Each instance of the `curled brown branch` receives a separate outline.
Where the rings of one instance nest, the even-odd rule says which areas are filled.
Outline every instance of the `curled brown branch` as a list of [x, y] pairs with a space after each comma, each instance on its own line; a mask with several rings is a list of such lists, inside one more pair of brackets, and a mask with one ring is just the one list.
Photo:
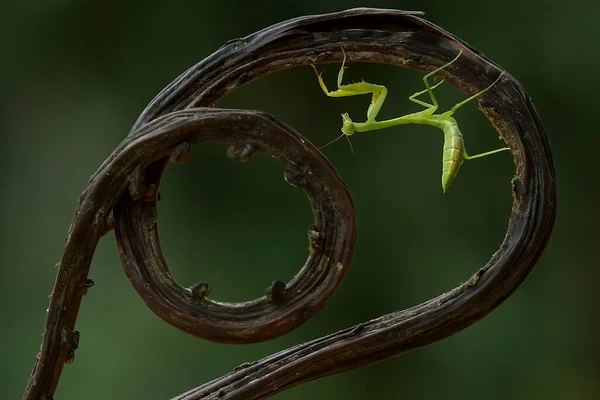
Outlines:
[[189, 147], [189, 143], [216, 141], [232, 143], [228, 153], [235, 160], [247, 159], [255, 151], [268, 153], [286, 164], [284, 176], [287, 182], [305, 191], [313, 208], [315, 225], [309, 229], [309, 256], [306, 264], [290, 283], [275, 281], [266, 296], [253, 301], [233, 304], [213, 301], [207, 298], [210, 290], [208, 283], [202, 282], [190, 288], [182, 288], [170, 274], [160, 246], [157, 224], [157, 192], [164, 163], [165, 152], [156, 154], [162, 161], [153, 165], [143, 163], [145, 174], [135, 174], [134, 195], [124, 195], [114, 210], [117, 243], [124, 268], [133, 285], [149, 307], [168, 323], [199, 337], [219, 342], [244, 343], [260, 341], [276, 337], [298, 326], [316, 312], [336, 290], [346, 273], [351, 261], [355, 239], [355, 224], [354, 207], [348, 190], [333, 168], [315, 147], [292, 130], [266, 114], [246, 111], [200, 108], [174, 112], [145, 124], [134, 135], [145, 154], [151, 153], [155, 145], [173, 149], [177, 158], [179, 149]]
[[[259, 112], [205, 108], [239, 86], [279, 70], [312, 63], [341, 62], [343, 48], [350, 61], [378, 62], [427, 71], [446, 63], [462, 49], [462, 56], [440, 75], [468, 95], [488, 86], [503, 70], [460, 39], [423, 19], [419, 13], [371, 9], [355, 9], [333, 14], [302, 17], [277, 24], [244, 38], [233, 40], [176, 79], [153, 100], [138, 119], [131, 132], [92, 177], [81, 199], [70, 229], [50, 305], [42, 346], [24, 399], [52, 398], [65, 362], [72, 362], [79, 336], [74, 327], [82, 297], [89, 283], [87, 277], [93, 253], [100, 237], [115, 226], [119, 249], [127, 274], [146, 303], [164, 320], [197, 336], [217, 341], [243, 343], [269, 339], [293, 329], [317, 311], [338, 287], [352, 258], [355, 230], [353, 205], [347, 190], [333, 168], [311, 144], [274, 118]], [[513, 182], [513, 207], [505, 239], [490, 261], [467, 282], [450, 291], [424, 303], [277, 353], [253, 364], [240, 366], [233, 372], [181, 395], [179, 399], [221, 398], [236, 399], [261, 399], [306, 381], [376, 362], [442, 339], [480, 320], [510, 296], [532, 269], [549, 238], [556, 211], [555, 175], [549, 145], [540, 119], [526, 91], [509, 73], [476, 102], [511, 148], [517, 170]], [[286, 165], [286, 179], [306, 192], [315, 215], [315, 227], [310, 230], [311, 250], [307, 263], [298, 276], [286, 285], [276, 281], [267, 297], [240, 304], [217, 303], [208, 299], [209, 286], [203, 282], [191, 288], [181, 288], [173, 279], [164, 260], [158, 239], [156, 206], [161, 175], [168, 161], [185, 162], [191, 143], [218, 141], [231, 143], [230, 157], [243, 160], [256, 150], [274, 155]]]

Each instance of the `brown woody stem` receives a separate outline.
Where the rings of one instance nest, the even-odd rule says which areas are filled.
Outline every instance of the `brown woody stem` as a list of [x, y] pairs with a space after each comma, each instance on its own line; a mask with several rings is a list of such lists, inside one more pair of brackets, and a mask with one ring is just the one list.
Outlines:
[[[239, 86], [279, 70], [313, 63], [342, 62], [342, 46], [349, 60], [375, 62], [428, 71], [447, 63], [462, 49], [462, 56], [439, 75], [468, 95], [490, 85], [503, 70], [468, 44], [422, 18], [420, 13], [372, 9], [354, 9], [332, 14], [301, 17], [280, 23], [241, 39], [233, 40], [177, 78], [147, 106], [130, 133], [93, 176], [84, 192], [70, 229], [50, 305], [42, 346], [24, 397], [28, 399], [52, 398], [65, 361], [72, 361], [79, 336], [74, 327], [83, 294], [89, 286], [87, 275], [98, 239], [115, 225], [118, 244], [127, 274], [146, 303], [166, 321], [186, 331], [211, 340], [240, 343], [266, 340], [295, 328], [318, 310], [337, 288], [352, 258], [355, 231], [354, 210], [348, 191], [334, 169], [311, 144], [276, 119], [260, 112], [207, 108]], [[550, 236], [556, 212], [555, 174], [549, 145], [541, 120], [524, 88], [509, 73], [476, 102], [511, 148], [517, 170], [513, 182], [513, 208], [504, 242], [490, 260], [468, 281], [449, 292], [423, 303], [277, 353], [183, 394], [178, 399], [224, 398], [231, 399], [261, 399], [306, 381], [376, 362], [448, 337], [481, 319], [509, 297], [533, 268]], [[186, 162], [191, 144], [208, 141], [231, 142], [230, 156], [244, 161], [254, 150], [276, 155], [286, 166], [286, 178], [306, 192], [315, 215], [315, 228], [311, 229], [311, 253], [299, 277], [286, 285], [275, 283], [267, 296], [241, 305], [214, 302], [207, 299], [210, 287], [204, 283], [185, 289], [175, 283], [164, 260], [158, 239], [156, 205], [161, 176], [168, 161]]]

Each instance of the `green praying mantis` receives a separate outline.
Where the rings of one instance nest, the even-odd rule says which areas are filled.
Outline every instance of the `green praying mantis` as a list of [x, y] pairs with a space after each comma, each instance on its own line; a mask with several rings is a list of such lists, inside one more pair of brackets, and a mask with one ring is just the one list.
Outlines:
[[[433, 126], [442, 130], [444, 134], [444, 141], [442, 163], [442, 189], [444, 194], [457, 175], [460, 167], [464, 161], [483, 157], [510, 149], [506, 147], [470, 156], [466, 152], [463, 136], [453, 115], [459, 108], [486, 92], [504, 76], [504, 70], [500, 75], [491, 85], [457, 104], [448, 111], [437, 115], [438, 103], [433, 90], [443, 83], [443, 80], [431, 87], [428, 79], [455, 62], [461, 55], [463, 50], [451, 61], [425, 75], [423, 79], [426, 89], [415, 93], [409, 97], [410, 101], [425, 107], [424, 110], [384, 121], [376, 121], [377, 116], [386, 98], [388, 90], [385, 86], [369, 83], [365, 81], [343, 85], [342, 81], [345, 68], [346, 56], [342, 48], [344, 58], [337, 79], [337, 90], [333, 91], [328, 90], [322, 78], [322, 71], [320, 74], [314, 65], [311, 65], [315, 71], [321, 88], [328, 97], [345, 97], [366, 94], [372, 94], [372, 100], [368, 108], [366, 122], [360, 123], [353, 122], [347, 113], [342, 114], [343, 123], [342, 130], [342, 135], [350, 136], [357, 132], [362, 132], [382, 129], [398, 125], [411, 124], [423, 124]], [[427, 92], [431, 100], [431, 104], [416, 98]]]

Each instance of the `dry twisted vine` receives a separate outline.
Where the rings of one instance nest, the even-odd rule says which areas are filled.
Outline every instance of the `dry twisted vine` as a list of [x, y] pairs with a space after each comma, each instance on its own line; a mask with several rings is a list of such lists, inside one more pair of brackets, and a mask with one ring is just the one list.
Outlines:
[[[114, 214], [118, 244], [125, 270], [145, 302], [164, 320], [197, 336], [224, 342], [251, 342], [269, 339], [295, 328], [318, 310], [337, 288], [352, 258], [355, 228], [353, 206], [347, 190], [332, 167], [315, 148], [290, 129], [265, 113], [207, 108], [225, 94], [246, 83], [277, 70], [314, 63], [342, 61], [341, 45], [350, 60], [380, 62], [427, 71], [448, 61], [462, 49], [463, 57], [442, 72], [444, 78], [467, 94], [489, 85], [502, 69], [466, 43], [421, 18], [420, 13], [370, 9], [354, 9], [338, 13], [303, 17], [279, 23], [242, 39], [233, 40], [175, 80], [154, 99], [138, 119], [131, 132], [92, 177], [81, 199], [70, 229], [50, 305], [42, 346], [24, 397], [28, 399], [52, 398], [65, 362], [71, 362], [80, 336], [73, 329], [83, 294], [89, 284], [87, 274], [98, 239], [112, 228], [111, 210]], [[497, 253], [469, 281], [436, 298], [403, 311], [396, 312], [283, 351], [252, 364], [239, 366], [231, 373], [181, 395], [178, 399], [262, 399], [300, 383], [382, 360], [444, 338], [476, 322], [502, 303], [523, 281], [539, 257], [549, 237], [556, 212], [555, 176], [550, 150], [542, 124], [526, 91], [509, 74], [480, 99], [479, 106], [509, 145], [514, 156], [516, 175], [513, 181], [513, 209], [504, 241]], [[208, 301], [209, 285], [202, 283], [189, 289], [179, 287], [171, 277], [158, 242], [156, 205], [161, 175], [169, 159], [176, 162], [186, 161], [191, 142], [221, 141], [231, 143], [230, 156], [243, 161], [256, 150], [270, 153], [286, 164], [286, 179], [306, 192], [315, 213], [315, 227], [310, 229], [311, 250], [307, 263], [299, 275], [286, 286], [276, 282], [267, 297], [238, 305]]]

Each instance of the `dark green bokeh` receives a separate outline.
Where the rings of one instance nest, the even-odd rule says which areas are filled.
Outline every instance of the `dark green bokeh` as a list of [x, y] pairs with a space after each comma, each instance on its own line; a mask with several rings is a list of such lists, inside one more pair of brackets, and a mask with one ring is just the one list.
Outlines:
[[[275, 396], [279, 399], [328, 398], [485, 399], [599, 399], [598, 291], [598, 167], [597, 96], [600, 78], [594, 71], [600, 60], [600, 3], [591, 0], [559, 1], [450, 2], [444, 1], [247, 1], [211, 2], [183, 0], [167, 2], [70, 1], [22, 2], [4, 6], [0, 104], [1, 127], [0, 256], [0, 308], [4, 321], [1, 332], [0, 399], [20, 398], [39, 347], [48, 301], [67, 230], [86, 180], [127, 133], [146, 103], [177, 75], [227, 42], [288, 18], [364, 6], [424, 10], [428, 19], [477, 47], [519, 79], [531, 95], [545, 123], [556, 161], [560, 207], [553, 237], [535, 270], [516, 294], [485, 320], [447, 340], [380, 364], [312, 382]], [[66, 367], [56, 396], [57, 400], [123, 398], [164, 399], [216, 377], [243, 362], [425, 300], [462, 282], [488, 260], [503, 238], [511, 206], [510, 183], [513, 167], [508, 153], [466, 163], [447, 195], [442, 195], [439, 183], [442, 134], [433, 128], [406, 126], [353, 137], [354, 157], [343, 140], [323, 150], [351, 186], [357, 206], [359, 230], [355, 261], [341, 289], [323, 310], [296, 331], [267, 343], [233, 347], [198, 340], [165, 324], [144, 306], [122, 272], [112, 234], [102, 239], [90, 272], [97, 284], [84, 299], [77, 325], [82, 340], [74, 364]], [[165, 253], [176, 276], [184, 285], [208, 279], [215, 299], [236, 301], [258, 297], [273, 279], [290, 279], [305, 261], [306, 230], [313, 220], [303, 193], [283, 183], [281, 165], [263, 156], [241, 165], [229, 162], [220, 146], [195, 147], [192, 164], [169, 166], [161, 190], [160, 227]], [[329, 99], [322, 94], [310, 67], [281, 72], [244, 87], [221, 102], [221, 106], [267, 110], [318, 144], [324, 144], [339, 134], [342, 110], [357, 116], [364, 113], [368, 98]], [[364, 79], [389, 86], [390, 96], [380, 116], [391, 118], [418, 108], [406, 98], [421, 87], [421, 73], [382, 65], [350, 64], [348, 80]], [[501, 144], [487, 121], [471, 104], [456, 114], [471, 154], [492, 149]], [[449, 86], [440, 89], [442, 108], [451, 106], [463, 95]], [[326, 66], [325, 80], [332, 85], [339, 65]]]

